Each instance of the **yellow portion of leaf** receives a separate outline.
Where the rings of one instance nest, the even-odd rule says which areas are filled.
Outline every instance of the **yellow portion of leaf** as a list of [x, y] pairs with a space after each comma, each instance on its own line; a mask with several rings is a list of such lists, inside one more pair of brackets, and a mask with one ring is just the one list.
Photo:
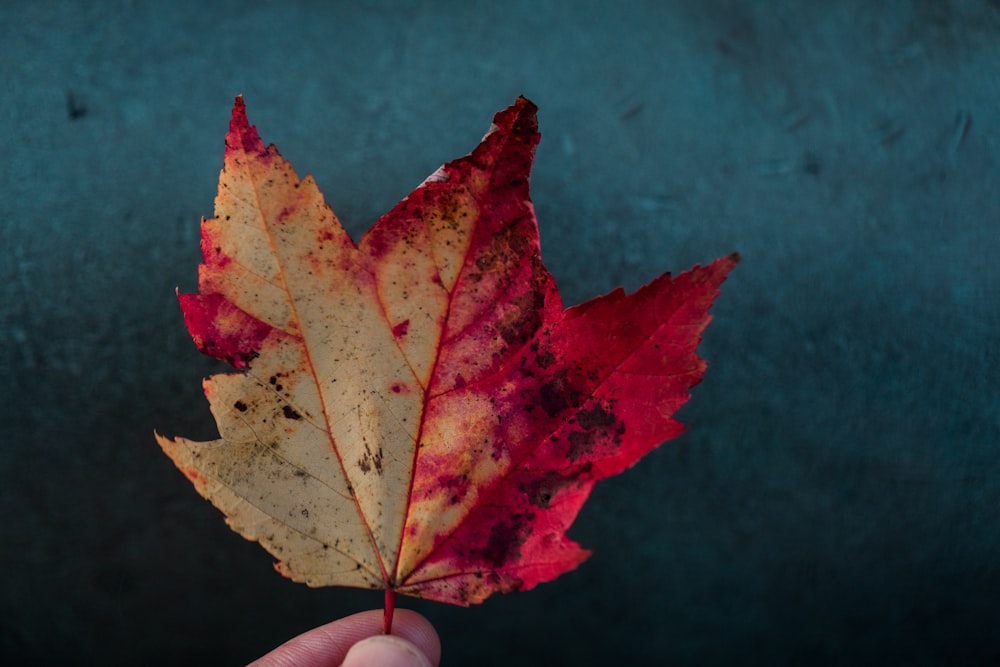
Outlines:
[[[410, 496], [411, 478], [425, 404], [453, 291], [465, 259], [478, 211], [474, 194], [458, 187], [449, 197], [424, 203], [407, 216], [405, 199], [379, 238], [366, 237], [357, 249], [325, 202], [311, 176], [300, 180], [272, 146], [265, 149], [251, 128], [234, 128], [230, 135], [213, 219], [203, 221], [203, 263], [199, 271], [199, 293], [219, 295], [252, 317], [273, 327], [245, 374], [215, 375], [204, 384], [222, 439], [208, 443], [158, 438], [162, 447], [245, 537], [258, 540], [283, 562], [278, 567], [291, 578], [314, 585], [385, 586], [385, 582], [408, 573], [433, 535], [406, 546], [408, 557], [401, 564], [399, 554]], [[430, 492], [414, 507], [418, 516], [455, 515], [447, 523], [460, 520], [459, 507], [447, 509], [447, 496]], [[447, 419], [431, 430], [431, 438], [444, 438], [446, 450], [464, 436], [460, 431], [443, 433]], [[470, 459], [469, 470], [487, 471]]]
[[405, 510], [414, 445], [413, 432], [419, 421], [421, 394], [399, 395], [383, 390], [386, 377], [413, 384], [413, 374], [395, 344], [388, 324], [371, 305], [378, 299], [373, 279], [311, 178], [299, 181], [291, 167], [272, 148], [258, 153], [229, 148], [221, 177], [215, 220], [205, 221], [205, 257], [199, 284], [201, 294], [219, 293], [242, 310], [286, 333], [272, 332], [246, 375], [217, 375], [206, 382], [206, 390], [222, 439], [208, 444], [159, 438], [161, 445], [226, 515], [230, 524], [246, 537], [259, 540], [284, 563], [282, 567], [291, 578], [315, 585], [382, 586], [384, 563], [395, 563]]

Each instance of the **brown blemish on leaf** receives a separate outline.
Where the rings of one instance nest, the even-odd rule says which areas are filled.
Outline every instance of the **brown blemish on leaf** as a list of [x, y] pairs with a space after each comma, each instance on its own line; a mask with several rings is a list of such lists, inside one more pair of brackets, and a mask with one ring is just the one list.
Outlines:
[[571, 461], [575, 461], [581, 456], [592, 453], [595, 442], [595, 437], [593, 432], [589, 431], [573, 431], [568, 434], [568, 438], [570, 445], [568, 456]]
[[599, 405], [590, 409], [580, 410], [576, 416], [576, 420], [579, 425], [586, 430], [605, 428], [609, 428], [615, 424], [617, 420], [614, 414], [604, 409], [604, 407]]
[[516, 561], [520, 556], [520, 548], [525, 542], [532, 529], [527, 523], [525, 514], [513, 514], [509, 521], [496, 523], [491, 528], [487, 544], [481, 549], [480, 554], [493, 568], [500, 568], [510, 561]]
[[581, 390], [571, 384], [567, 378], [567, 373], [564, 369], [557, 372], [554, 378], [541, 387], [539, 397], [541, 406], [550, 417], [555, 417], [567, 409], [578, 405], [583, 396]]
[[448, 494], [448, 500], [449, 504], [454, 505], [460, 503], [465, 497], [470, 487], [470, 481], [468, 475], [463, 474], [461, 475], [444, 475], [438, 478], [438, 488], [443, 490]]
[[383, 453], [380, 446], [374, 454], [366, 441], [364, 447], [365, 452], [358, 461], [358, 466], [364, 473], [368, 473], [374, 468], [377, 474], [381, 475], [383, 471], [382, 465], [383, 463]]
[[549, 367], [556, 362], [556, 356], [548, 349], [537, 354], [535, 361], [538, 367], [544, 369]]
[[530, 291], [515, 300], [512, 308], [497, 324], [498, 333], [508, 345], [519, 346], [527, 342], [535, 333], [542, 323], [541, 314], [545, 298], [543, 293], [536, 291]]
[[549, 472], [541, 477], [525, 483], [521, 487], [531, 504], [542, 509], [548, 509], [553, 498], [568, 483], [564, 476], [556, 472]]

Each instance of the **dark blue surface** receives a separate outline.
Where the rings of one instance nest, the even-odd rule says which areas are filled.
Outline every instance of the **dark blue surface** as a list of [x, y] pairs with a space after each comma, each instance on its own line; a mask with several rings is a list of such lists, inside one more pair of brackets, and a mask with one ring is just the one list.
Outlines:
[[151, 430], [204, 438], [215, 434], [198, 378], [219, 368], [199, 355], [187, 337], [172, 290], [195, 285], [199, 216], [211, 214], [232, 96], [245, 93], [252, 122], [304, 173], [310, 172], [355, 237], [443, 162], [471, 150], [496, 112], [522, 92], [539, 105], [542, 139], [532, 183], [547, 264], [569, 304], [739, 250], [745, 258], [724, 287], [702, 350], [712, 366], [680, 416], [692, 428], [623, 475], [599, 486], [571, 534], [596, 553], [581, 569], [532, 592], [495, 598], [472, 610], [401, 601], [429, 616], [443, 636], [445, 664], [986, 664], [1000, 661], [1000, 397], [1000, 6], [997, 2], [713, 1], [697, 2], [423, 3], [171, 3], [4, 3], [0, 13], [0, 361], [6, 377], [0, 419], [0, 657], [40, 664], [240, 664], [308, 627], [382, 603], [374, 592], [306, 589], [274, 574], [266, 552], [233, 534], [156, 447]]

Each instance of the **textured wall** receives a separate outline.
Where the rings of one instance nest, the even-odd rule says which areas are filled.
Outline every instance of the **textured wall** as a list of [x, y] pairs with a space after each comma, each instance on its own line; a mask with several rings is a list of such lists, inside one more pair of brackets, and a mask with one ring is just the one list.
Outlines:
[[202, 438], [215, 433], [198, 379], [220, 367], [201, 357], [187, 338], [172, 290], [194, 288], [199, 217], [210, 215], [232, 98], [244, 92], [254, 124], [304, 173], [311, 173], [355, 237], [440, 164], [474, 147], [495, 112], [523, 93], [539, 104], [543, 137], [532, 182], [546, 261], [569, 304], [739, 249], [745, 259], [724, 287], [702, 350], [713, 365], [681, 416], [692, 428], [624, 475], [600, 485], [571, 535], [597, 552], [580, 570], [532, 592], [492, 599], [474, 610], [413, 603], [439, 627], [448, 664], [731, 664], [986, 661], [1000, 659], [1000, 416], [1000, 104], [1000, 5], [996, 2], [714, 0], [706, 2], [589, 3], [212, 3], [5, 3], [0, 10], [0, 363], [5, 370], [0, 431], [0, 656], [66, 664], [238, 664], [317, 624], [382, 602], [376, 593], [301, 588], [272, 572], [268, 554], [232, 533], [154, 445], [152, 429]]

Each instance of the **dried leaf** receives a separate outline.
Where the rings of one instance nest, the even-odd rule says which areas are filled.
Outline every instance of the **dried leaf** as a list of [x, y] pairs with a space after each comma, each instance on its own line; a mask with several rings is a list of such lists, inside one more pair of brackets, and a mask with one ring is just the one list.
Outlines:
[[667, 273], [629, 296], [620, 290], [565, 310], [552, 278], [541, 263], [536, 222], [528, 191], [529, 172], [538, 136], [534, 105], [523, 98], [496, 115], [490, 131], [472, 154], [442, 167], [353, 244], [309, 175], [301, 180], [273, 146], [264, 146], [238, 97], [230, 125], [214, 220], [203, 220], [199, 293], [179, 296], [189, 331], [202, 352], [226, 361], [243, 372], [211, 376], [203, 383], [221, 438], [210, 443], [157, 437], [161, 446], [201, 493], [221, 510], [232, 528], [276, 556], [280, 573], [311, 586], [341, 585], [374, 588], [463, 605], [482, 601], [493, 592], [527, 589], [576, 567], [589, 553], [564, 535], [597, 480], [620, 472], [682, 428], [672, 417], [706, 368], [695, 352], [719, 286], [738, 258], [726, 257], [673, 278]]

